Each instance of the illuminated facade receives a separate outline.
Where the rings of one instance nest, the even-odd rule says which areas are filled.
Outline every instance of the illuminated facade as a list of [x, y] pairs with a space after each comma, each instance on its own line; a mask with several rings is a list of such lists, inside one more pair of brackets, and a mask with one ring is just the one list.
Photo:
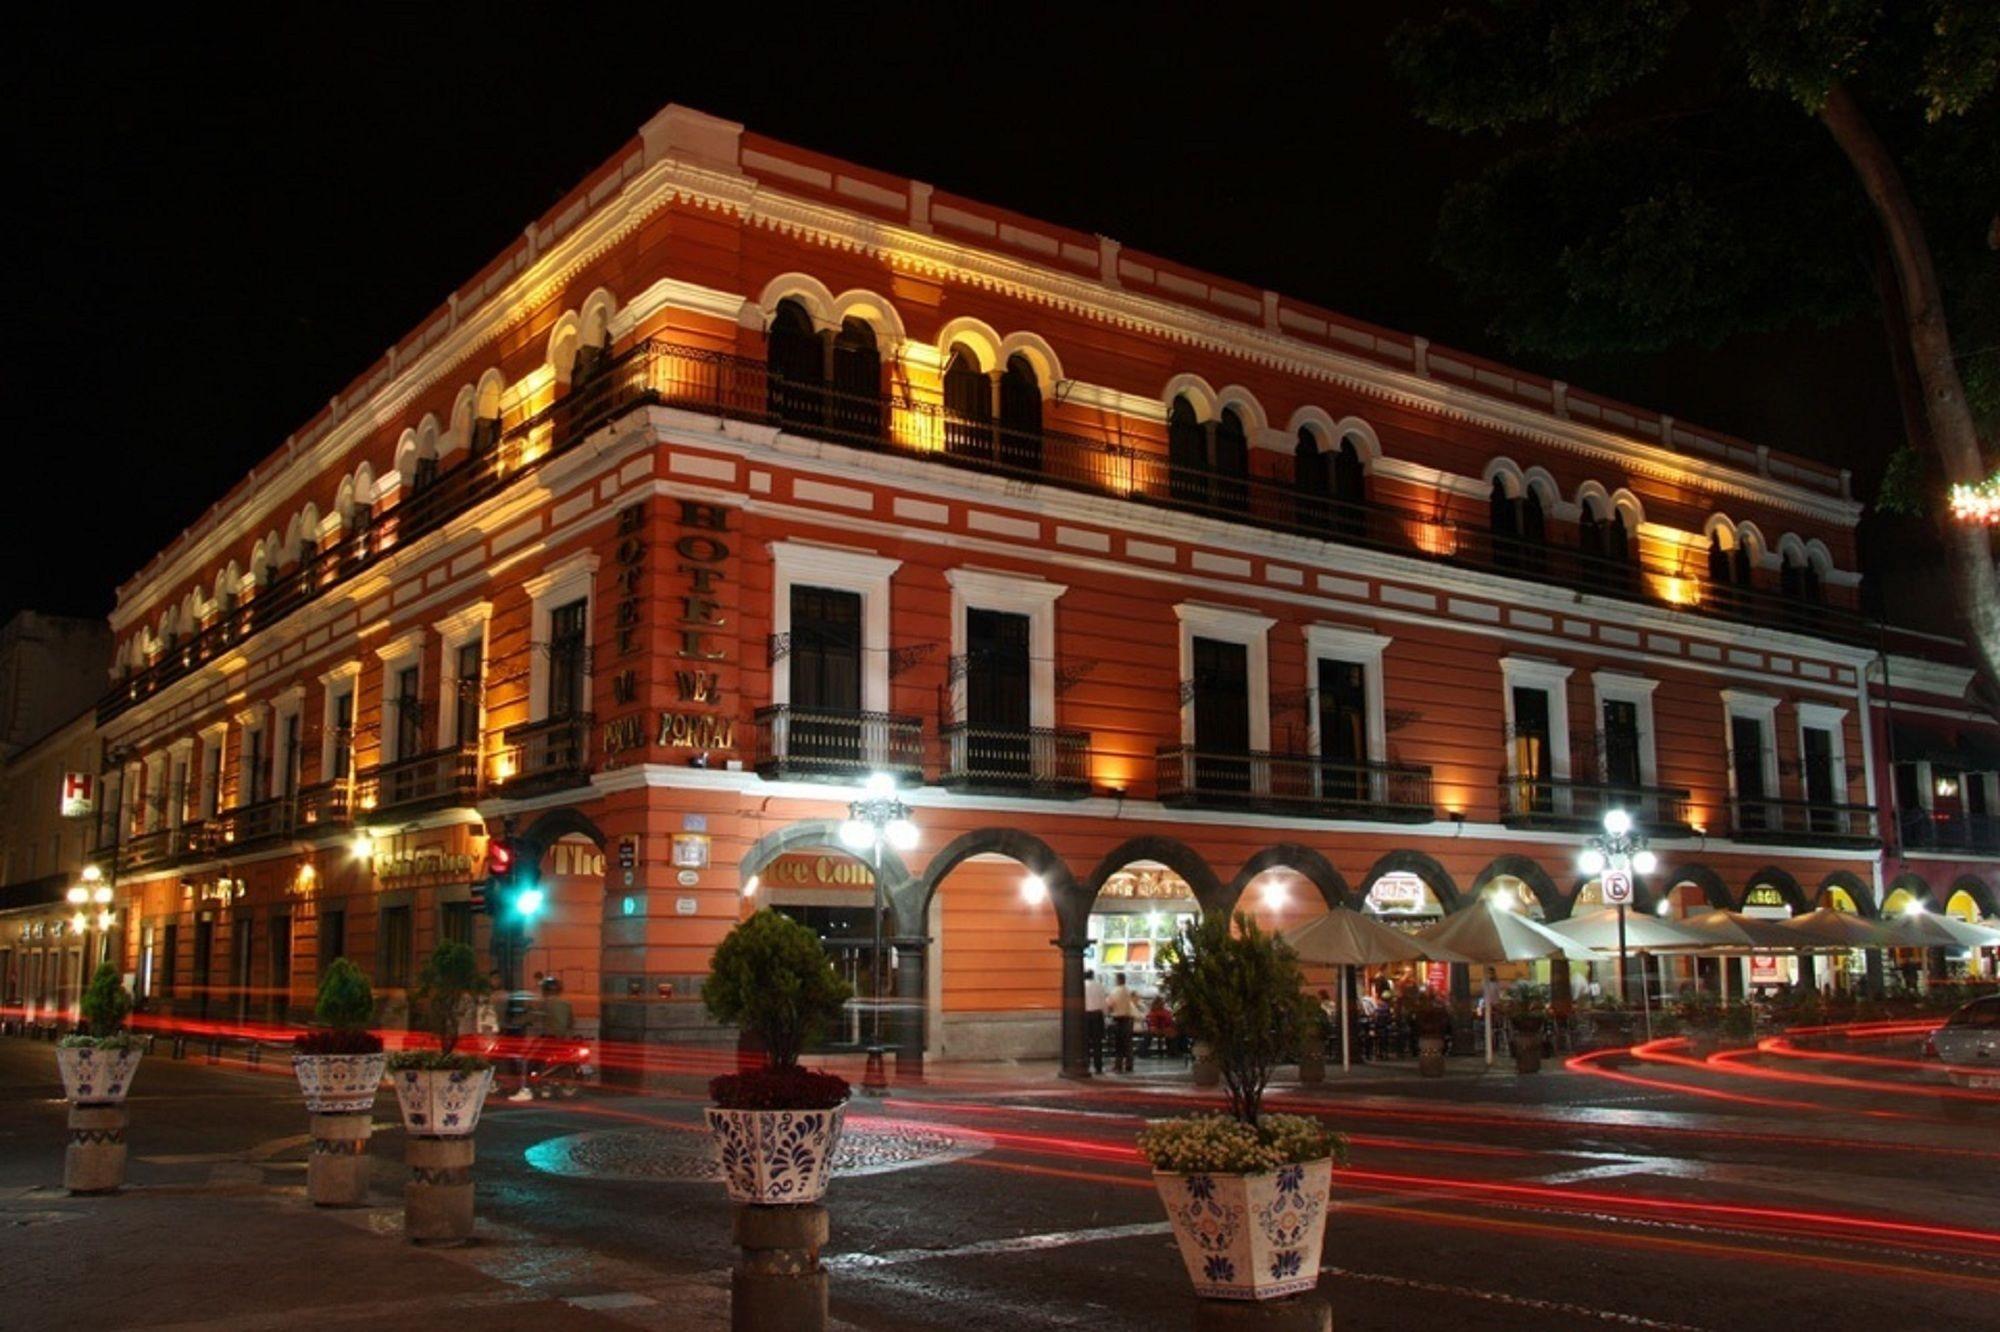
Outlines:
[[251, 1017], [301, 1011], [326, 957], [351, 955], [393, 996], [437, 937], [489, 938], [472, 902], [484, 835], [507, 824], [539, 849], [552, 900], [526, 968], [561, 976], [583, 1020], [614, 1039], [712, 1039], [695, 998], [710, 948], [751, 907], [772, 904], [814, 922], [866, 988], [871, 875], [832, 835], [863, 777], [891, 773], [917, 810], [919, 845], [883, 858], [901, 1050], [959, 1057], [1080, 1055], [1080, 1026], [1062, 1016], [1089, 964], [1146, 975], [1175, 916], [1237, 904], [1282, 924], [1334, 900], [1418, 919], [1492, 890], [1552, 918], [1596, 896], [1572, 869], [1582, 834], [1612, 804], [1634, 810], [1664, 861], [1639, 903], [1739, 904], [1755, 889], [1802, 907], [1834, 891], [1873, 911], [1881, 886], [1851, 499], [1844, 474], [902, 179], [785, 146], [692, 111], [670, 107], [122, 589], [112, 619], [120, 654], [102, 719], [130, 961], [163, 1009]]

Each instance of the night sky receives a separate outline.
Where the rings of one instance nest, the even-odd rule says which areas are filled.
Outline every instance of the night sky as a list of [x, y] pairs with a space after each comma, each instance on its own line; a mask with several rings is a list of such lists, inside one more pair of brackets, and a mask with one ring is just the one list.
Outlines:
[[15, 17], [5, 55], [9, 282], [4, 368], [4, 437], [19, 481], [11, 521], [0, 527], [0, 616], [25, 607], [97, 616], [136, 569], [669, 100], [738, 120], [763, 133], [1083, 230], [1785, 449], [1851, 466], [1870, 489], [1898, 429], [1879, 325], [1743, 340], [1712, 353], [1563, 364], [1511, 355], [1429, 256], [1442, 188], [1494, 149], [1416, 126], [1380, 52], [1395, 19], [1373, 11], [1290, 32], [1246, 9], [1203, 7], [1183, 24], [1137, 11], [1099, 19], [1017, 5], [951, 19], [944, 8], [726, 6], [735, 30], [692, 28], [682, 5], [285, 8], [278, 24], [232, 24], [194, 9]]

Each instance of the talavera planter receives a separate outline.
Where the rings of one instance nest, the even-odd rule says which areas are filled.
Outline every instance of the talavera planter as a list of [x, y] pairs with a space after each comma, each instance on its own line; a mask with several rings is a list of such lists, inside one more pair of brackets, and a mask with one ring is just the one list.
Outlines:
[[1271, 1300], [1308, 1291], [1317, 1286], [1330, 1191], [1332, 1160], [1325, 1159], [1248, 1174], [1154, 1172], [1154, 1179], [1197, 1296], [1210, 1299]]
[[802, 1110], [739, 1110], [708, 1107], [706, 1117], [717, 1148], [727, 1194], [732, 1202], [765, 1206], [815, 1203], [825, 1194], [844, 1118], [844, 1105], [828, 1109]]
[[127, 1049], [102, 1049], [91, 1046], [59, 1047], [55, 1053], [66, 1097], [75, 1105], [121, 1104], [125, 1101], [131, 1080], [142, 1057], [142, 1050], [136, 1045]]
[[494, 1070], [488, 1067], [475, 1070], [401, 1069], [391, 1075], [407, 1133], [416, 1137], [465, 1137], [473, 1133], [494, 1078]]

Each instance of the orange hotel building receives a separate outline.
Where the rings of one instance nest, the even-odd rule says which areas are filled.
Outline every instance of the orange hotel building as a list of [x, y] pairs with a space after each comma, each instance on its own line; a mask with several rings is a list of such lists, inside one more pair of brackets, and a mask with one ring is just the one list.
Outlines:
[[587, 1028], [646, 1044], [723, 1040], [697, 1002], [710, 949], [749, 910], [771, 904], [813, 921], [865, 989], [872, 879], [833, 834], [866, 774], [892, 773], [916, 811], [919, 845], [883, 858], [899, 1057], [1081, 1059], [1083, 969], [1130, 970], [1144, 989], [1175, 917], [1238, 906], [1282, 926], [1340, 902], [1415, 922], [1488, 894], [1552, 919], [1598, 897], [1573, 869], [1581, 839], [1611, 804], [1634, 811], [1663, 861], [1638, 904], [1877, 908], [1883, 894], [1853, 531], [1859, 509], [1843, 473], [901, 178], [791, 147], [671, 105], [118, 591], [114, 682], [99, 711], [126, 962], [158, 1012], [299, 1017], [328, 958], [345, 953], [395, 999], [439, 936], [489, 942], [472, 902], [486, 837], [507, 828], [532, 845], [551, 896], [526, 969], [560, 976]]

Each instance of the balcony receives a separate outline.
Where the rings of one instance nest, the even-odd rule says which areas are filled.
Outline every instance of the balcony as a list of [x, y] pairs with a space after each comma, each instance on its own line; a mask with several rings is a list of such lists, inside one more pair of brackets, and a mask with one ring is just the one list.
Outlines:
[[218, 815], [214, 850], [237, 849], [288, 836], [292, 829], [292, 813], [294, 801], [291, 797], [275, 797], [223, 811]]
[[1499, 805], [1502, 823], [1509, 828], [1589, 832], [1601, 827], [1604, 812], [1614, 808], [1626, 809], [1640, 829], [1650, 834], [1667, 836], [1686, 835], [1690, 830], [1690, 792], [1682, 789], [1635, 787], [1569, 779], [1526, 777], [1503, 777], [1499, 784]]
[[883, 713], [775, 705], [758, 710], [754, 717], [756, 733], [755, 770], [767, 780], [823, 781], [860, 786], [872, 773], [887, 773], [900, 785], [921, 785], [923, 742], [921, 718]]
[[479, 779], [478, 755], [475, 749], [454, 747], [430, 752], [362, 771], [357, 777], [356, 794], [360, 807], [378, 814], [393, 812], [404, 814], [430, 809], [470, 805], [477, 799]]
[[118, 873], [123, 874], [135, 873], [171, 863], [180, 853], [179, 829], [163, 828], [133, 836], [120, 848], [118, 856]]
[[1794, 799], [1760, 798], [1730, 800], [1731, 836], [1738, 842], [1870, 849], [1880, 844], [1875, 829], [1876, 808], [1872, 805], [1831, 804]]
[[1227, 474], [1175, 464], [1162, 454], [1135, 447], [1112, 429], [1099, 436], [1007, 427], [963, 417], [904, 388], [889, 398], [788, 383], [769, 374], [761, 361], [656, 339], [628, 349], [587, 385], [535, 413], [506, 420], [492, 449], [457, 454], [458, 462], [413, 488], [386, 512], [257, 590], [256, 595], [114, 686], [98, 705], [104, 722], [336, 587], [560, 457], [606, 420], [642, 406], [664, 406], [727, 419], [757, 422], [848, 445], [1293, 534], [1301, 534], [1729, 620], [1793, 628], [1826, 638], [1866, 641], [1871, 628], [1851, 607], [1784, 596], [1778, 590], [1713, 586], [1666, 552], [1649, 549], [1650, 562], [1609, 560], [1566, 543], [1526, 543], [1489, 532], [1477, 505], [1462, 505], [1456, 514], [1427, 501], [1344, 502], [1298, 485], [1290, 455], [1254, 450], [1247, 471]]
[[296, 798], [296, 826], [301, 835], [317, 829], [337, 830], [351, 826], [354, 801], [353, 783], [344, 778], [316, 784], [302, 788]]
[[1921, 808], [1902, 812], [1899, 820], [1901, 842], [1904, 850], [1940, 851], [1960, 851], [1980, 855], [2000, 854], [2000, 819], [1990, 815], [1941, 813], [1930, 809]]
[[1165, 805], [1188, 808], [1231, 809], [1329, 819], [1421, 823], [1435, 818], [1430, 768], [1384, 763], [1346, 763], [1309, 756], [1260, 753], [1210, 753], [1187, 746], [1169, 746], [1156, 751], [1157, 798]]
[[579, 714], [507, 728], [503, 733], [503, 747], [494, 764], [491, 794], [513, 797], [586, 785], [590, 782], [591, 737], [593, 722], [591, 714]]
[[1047, 728], [1003, 728], [976, 726], [960, 722], [942, 727], [945, 761], [940, 784], [950, 790], [1059, 799], [1077, 799], [1089, 794], [1088, 732]]

